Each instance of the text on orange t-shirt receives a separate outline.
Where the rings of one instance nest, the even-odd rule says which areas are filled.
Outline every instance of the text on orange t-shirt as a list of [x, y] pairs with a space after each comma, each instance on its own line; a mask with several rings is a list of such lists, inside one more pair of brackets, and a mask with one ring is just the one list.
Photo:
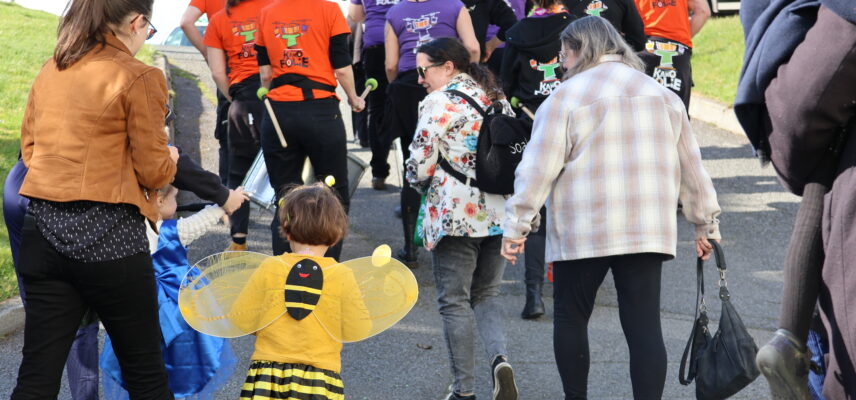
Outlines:
[[[266, 48], [273, 74], [274, 79], [284, 74], [298, 74], [317, 82], [335, 87], [337, 84], [330, 58], [330, 40], [333, 36], [350, 33], [350, 29], [338, 4], [325, 0], [291, 0], [287, 2], [274, 2], [262, 10], [259, 34], [255, 43]], [[289, 85], [282, 85], [271, 90], [267, 97], [276, 101], [303, 101], [304, 97], [301, 88]], [[334, 96], [334, 92], [312, 89], [313, 97], [319, 99]]]
[[687, 0], [635, 0], [639, 12], [644, 24], [644, 33], [648, 36], [656, 36], [678, 42], [692, 48], [691, 32]]

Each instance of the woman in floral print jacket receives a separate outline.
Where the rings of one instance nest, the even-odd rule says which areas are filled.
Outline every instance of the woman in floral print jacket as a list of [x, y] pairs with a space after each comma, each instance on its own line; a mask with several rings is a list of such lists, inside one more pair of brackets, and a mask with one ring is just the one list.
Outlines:
[[[470, 63], [468, 51], [457, 39], [441, 38], [423, 45], [418, 49], [416, 61], [419, 81], [430, 94], [420, 103], [418, 124], [410, 149], [410, 158], [406, 161], [408, 181], [425, 195], [423, 228], [425, 247], [431, 251], [440, 312], [442, 317], [454, 376], [450, 392], [445, 399], [474, 399], [474, 335], [477, 324], [492, 369], [494, 385], [494, 399], [517, 399], [517, 391], [511, 367], [507, 360], [506, 343], [498, 299], [501, 281], [506, 263], [500, 253], [502, 231], [499, 227], [504, 218], [505, 196], [483, 193], [478, 189], [456, 179], [439, 165], [441, 158], [446, 160], [449, 166], [469, 178], [475, 179], [475, 155], [482, 116], [469, 103], [474, 100], [484, 110], [497, 100], [501, 102], [504, 114], [512, 114], [509, 103], [499, 99], [502, 95], [493, 77], [486, 68]], [[452, 91], [463, 93], [468, 99]]]

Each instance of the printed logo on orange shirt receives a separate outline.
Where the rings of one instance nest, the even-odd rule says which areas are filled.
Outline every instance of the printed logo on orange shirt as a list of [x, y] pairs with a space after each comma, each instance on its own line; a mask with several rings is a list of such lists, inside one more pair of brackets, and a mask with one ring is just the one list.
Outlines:
[[676, 0], [656, 0], [651, 2], [651, 4], [653, 8], [658, 8], [673, 7], [677, 6]]
[[280, 68], [295, 67], [310, 68], [310, 58], [304, 55], [303, 49], [298, 47], [298, 38], [310, 30], [308, 24], [311, 20], [303, 20], [297, 20], [285, 23], [274, 22], [274, 36], [278, 38], [286, 41], [286, 48], [283, 52], [283, 57], [280, 61]]
[[241, 51], [238, 55], [239, 58], [256, 58], [256, 53], [254, 47], [254, 42], [257, 29], [257, 22], [255, 18], [245, 21], [232, 21], [231, 33], [235, 36], [241, 36], [244, 40]]

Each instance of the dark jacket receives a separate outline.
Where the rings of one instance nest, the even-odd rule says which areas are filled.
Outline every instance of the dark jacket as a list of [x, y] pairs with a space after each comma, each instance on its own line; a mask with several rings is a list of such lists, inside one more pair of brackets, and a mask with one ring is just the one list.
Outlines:
[[509, 98], [516, 97], [530, 109], [534, 112], [560, 82], [562, 77], [562, 70], [559, 55], [561, 48], [559, 37], [561, 33], [574, 18], [566, 12], [545, 17], [528, 17], [521, 20], [508, 31], [506, 46], [503, 56], [501, 79], [504, 91]]
[[482, 57], [484, 56], [487, 31], [489, 25], [495, 25], [500, 28], [496, 36], [499, 40], [506, 41], [506, 31], [517, 22], [517, 17], [514, 13], [513, 9], [503, 0], [461, 0], [470, 14], [476, 38], [480, 45], [480, 53]]
[[[856, 115], [856, 48], [856, 25], [822, 5], [817, 13], [817, 21], [794, 51], [787, 63], [781, 66], [765, 92], [772, 130], [769, 136], [772, 162], [783, 181], [792, 192], [800, 194], [807, 182], [829, 183], [819, 179], [832, 178], [831, 190], [824, 197], [822, 224], [824, 263], [822, 270], [823, 278], [819, 300], [826, 326], [830, 328], [830, 361], [823, 395], [827, 398], [844, 399], [856, 392], [856, 350], [852, 340], [856, 335], [856, 298], [853, 294], [856, 280], [853, 270], [856, 264], [856, 150], [852, 123]], [[828, 174], [822, 169], [832, 163]], [[829, 150], [839, 148], [838, 155]]]
[[741, 11], [740, 17], [744, 28], [745, 42], [744, 60], [734, 105], [735, 114], [753, 146], [765, 162], [770, 152], [767, 136], [769, 129], [769, 122], [764, 93], [780, 66], [788, 60], [796, 47], [804, 40], [806, 33], [815, 23], [820, 0], [776, 0], [762, 8], [762, 2], [744, 2], [748, 7]]
[[[603, 7], [595, 14], [607, 20], [623, 35], [626, 42], [637, 52], [644, 50], [647, 38], [644, 32], [644, 25], [635, 3], [631, 0], [599, 0]], [[577, 18], [581, 18], [588, 15], [594, 15], [587, 11], [590, 4], [595, 2], [592, 0], [563, 0], [563, 3], [571, 15]]]

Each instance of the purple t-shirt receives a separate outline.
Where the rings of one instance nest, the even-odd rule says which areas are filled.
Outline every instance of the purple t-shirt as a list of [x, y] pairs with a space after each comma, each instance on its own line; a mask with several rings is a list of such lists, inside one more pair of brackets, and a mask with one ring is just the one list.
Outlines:
[[457, 0], [429, 0], [417, 2], [402, 0], [387, 12], [387, 20], [390, 24], [399, 41], [399, 54], [398, 71], [402, 72], [416, 68], [416, 51], [418, 47], [436, 38], [449, 37], [458, 37], [456, 26], [457, 18], [464, 4]]
[[[525, 17], [525, 4], [526, 0], [505, 0], [507, 4], [511, 7], [517, 17], [518, 21]], [[499, 27], [495, 25], [489, 25], [486, 36], [487, 40], [489, 40], [496, 36], [499, 30]], [[499, 47], [504, 47], [504, 43], [503, 45]]]
[[389, 9], [394, 5], [398, 3], [398, 0], [351, 0], [351, 4], [364, 5], [365, 15], [365, 29], [363, 37], [363, 46], [364, 48], [384, 43], [384, 28], [386, 20], [386, 15]]

